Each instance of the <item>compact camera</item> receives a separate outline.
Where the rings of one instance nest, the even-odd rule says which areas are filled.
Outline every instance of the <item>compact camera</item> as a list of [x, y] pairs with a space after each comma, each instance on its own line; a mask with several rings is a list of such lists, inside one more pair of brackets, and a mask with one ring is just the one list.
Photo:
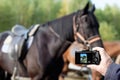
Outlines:
[[75, 54], [75, 63], [78, 64], [97, 64], [98, 65], [100, 63], [101, 59], [99, 52], [99, 51], [94, 50], [96, 51], [94, 51], [85, 50], [81, 51], [76, 51]]

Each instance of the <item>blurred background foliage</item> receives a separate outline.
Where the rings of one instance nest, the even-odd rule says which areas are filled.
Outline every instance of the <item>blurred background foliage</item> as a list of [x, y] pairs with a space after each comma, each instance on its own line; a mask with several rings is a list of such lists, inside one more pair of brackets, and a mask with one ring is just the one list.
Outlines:
[[[89, 1], [87, 0], [0, 0], [0, 32], [7, 30], [9, 30], [16, 24], [20, 24], [26, 26], [26, 28], [30, 27], [31, 25], [41, 23], [39, 24], [45, 23], [47, 22], [63, 16], [71, 13], [78, 10], [78, 9], [82, 9], [86, 4]], [[120, 8], [119, 8], [116, 6], [109, 6], [107, 5], [104, 10], [100, 9], [96, 9], [95, 14], [98, 19], [100, 26], [100, 33], [103, 40], [110, 40], [108, 41], [116, 40], [120, 40]]]

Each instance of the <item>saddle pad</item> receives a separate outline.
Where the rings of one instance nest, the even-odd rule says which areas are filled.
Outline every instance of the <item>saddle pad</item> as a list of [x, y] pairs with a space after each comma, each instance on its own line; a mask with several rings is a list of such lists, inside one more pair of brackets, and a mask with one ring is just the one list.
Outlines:
[[2, 52], [7, 53], [11, 59], [18, 59], [18, 58], [20, 54], [21, 49], [24, 42], [24, 39], [20, 37], [13, 35], [9, 35], [5, 40], [2, 47]]
[[6, 53], [10, 52], [9, 51], [10, 44], [12, 40], [12, 36], [8, 35], [3, 44], [2, 48], [2, 52]]
[[[9, 35], [5, 40], [4, 42], [1, 50], [2, 50], [2, 52], [9, 54], [9, 56], [13, 58], [17, 58], [17, 54], [19, 58], [20, 54], [21, 56], [21, 50], [24, 42], [24, 38], [17, 36]], [[29, 49], [33, 41], [34, 37], [32, 36], [33, 37], [29, 37], [27, 41], [27, 49]], [[17, 48], [16, 46], [17, 44]]]

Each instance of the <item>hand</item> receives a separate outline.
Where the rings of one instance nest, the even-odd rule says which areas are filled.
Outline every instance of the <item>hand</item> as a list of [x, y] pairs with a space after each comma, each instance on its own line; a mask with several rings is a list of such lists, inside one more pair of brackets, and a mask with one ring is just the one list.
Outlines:
[[113, 62], [109, 55], [107, 53], [104, 49], [104, 48], [99, 47], [96, 47], [92, 49], [95, 50], [99, 51], [99, 52], [101, 56], [101, 61], [99, 65], [87, 65], [87, 67], [88, 67], [95, 70], [99, 72], [103, 75], [105, 75], [105, 74], [107, 70], [107, 69], [112, 62]]

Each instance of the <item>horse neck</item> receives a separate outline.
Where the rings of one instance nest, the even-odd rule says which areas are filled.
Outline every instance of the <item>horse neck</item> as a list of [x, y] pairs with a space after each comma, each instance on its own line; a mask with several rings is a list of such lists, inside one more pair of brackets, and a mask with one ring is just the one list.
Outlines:
[[61, 18], [55, 20], [48, 23], [49, 26], [52, 27], [55, 32], [59, 35], [60, 35], [61, 38], [65, 40], [67, 40], [73, 42], [74, 40], [73, 27], [73, 19], [74, 13], [69, 15], [68, 15]]

